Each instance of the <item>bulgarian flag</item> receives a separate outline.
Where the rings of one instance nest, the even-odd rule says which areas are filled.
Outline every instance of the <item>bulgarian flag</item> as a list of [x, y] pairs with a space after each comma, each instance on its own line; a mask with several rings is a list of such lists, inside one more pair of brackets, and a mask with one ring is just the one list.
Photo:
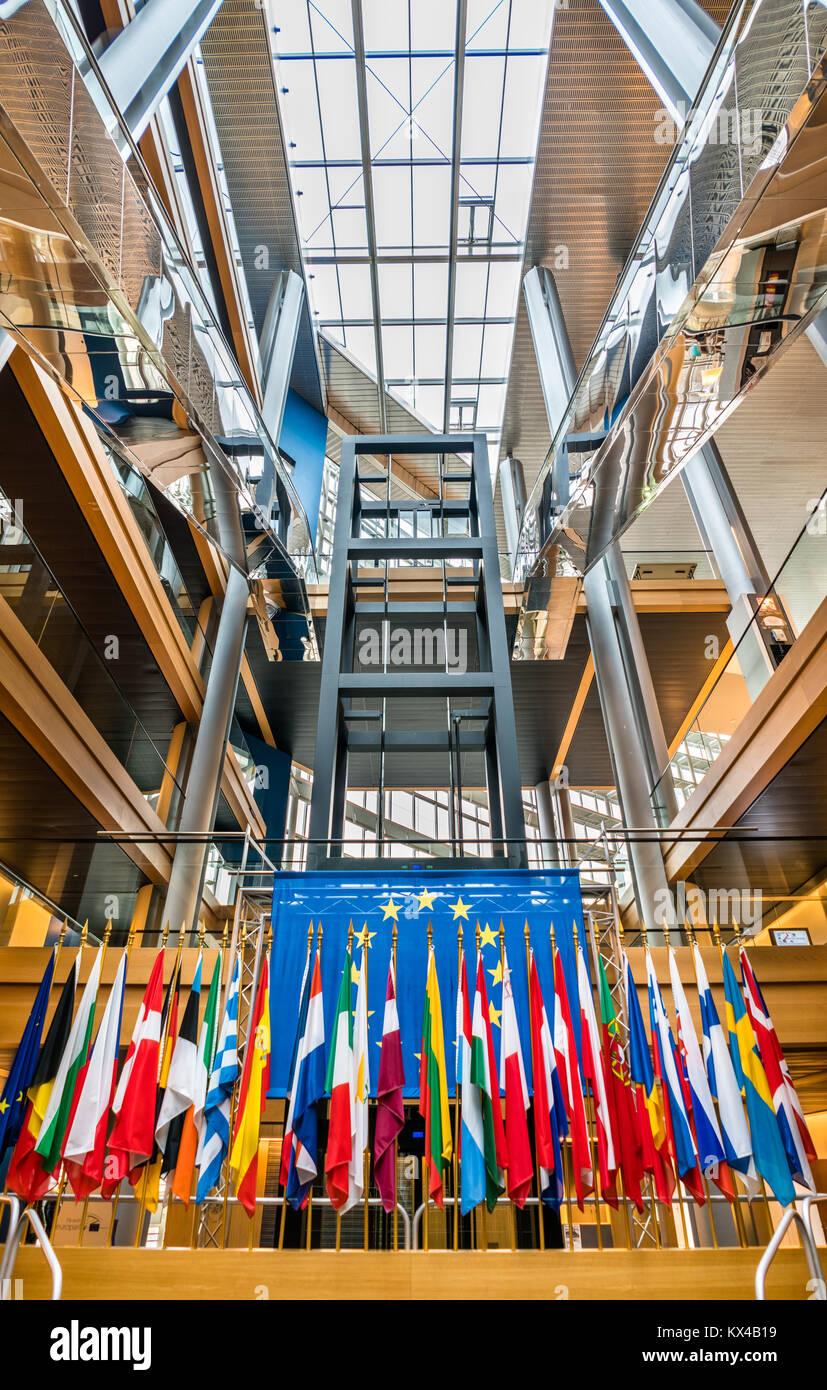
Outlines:
[[155, 1115], [162, 1015], [164, 948], [157, 955], [143, 998], [112, 1105], [115, 1120], [109, 1140], [102, 1194], [108, 1198], [133, 1168], [151, 1157], [154, 1146]]
[[503, 998], [500, 1084], [505, 1096], [508, 1195], [518, 1208], [523, 1208], [531, 1187], [533, 1176], [533, 1165], [527, 1119], [529, 1097], [507, 956], [503, 949]]
[[325, 1161], [326, 1189], [333, 1208], [338, 1211], [347, 1200], [349, 1188], [349, 1168], [353, 1151], [354, 1124], [353, 1073], [353, 1026], [351, 978], [352, 972], [352, 955], [347, 951], [337, 1003], [332, 1043], [328, 1063], [325, 1087], [330, 1096], [328, 1137]]
[[35, 1152], [40, 1155], [43, 1168], [49, 1173], [58, 1165], [69, 1122], [79, 1074], [87, 1060], [93, 1027], [96, 1000], [99, 983], [103, 948], [98, 948], [66, 1046], [63, 1052], [35, 1146]]
[[587, 974], [582, 945], [577, 946], [578, 988], [580, 1007], [583, 1062], [583, 1076], [591, 1085], [596, 1118], [598, 1162], [601, 1189], [605, 1198], [610, 1201], [615, 1182], [617, 1163], [611, 1113], [609, 1107], [605, 1073], [602, 1059], [591, 985]]
[[27, 1203], [32, 1203], [45, 1196], [50, 1184], [50, 1174], [44, 1168], [40, 1157], [35, 1151], [35, 1145], [40, 1132], [62, 1056], [66, 1048], [72, 1024], [80, 951], [78, 951], [62, 990], [39, 1057], [36, 1071], [28, 1090], [29, 1103], [25, 1118], [12, 1155], [7, 1175], [7, 1187], [21, 1197]]
[[429, 1173], [429, 1194], [441, 1209], [444, 1197], [442, 1170], [443, 1163], [450, 1161], [453, 1152], [451, 1132], [444, 1044], [443, 1023], [434, 951], [432, 946], [429, 951], [426, 991], [424, 1009], [420, 1072], [420, 1093], [419, 1112], [425, 1120], [425, 1146], [424, 1161]]
[[554, 949], [555, 1002], [554, 1007], [554, 1047], [557, 1064], [563, 1083], [562, 1088], [572, 1139], [572, 1155], [577, 1204], [582, 1212], [585, 1197], [593, 1190], [594, 1180], [583, 1092], [583, 1085], [560, 952]]
[[239, 1099], [239, 1107], [229, 1165], [237, 1196], [251, 1219], [255, 1211], [258, 1148], [261, 1118], [264, 1109], [269, 1081], [270, 1050], [269, 956], [265, 954], [262, 960], [261, 971], [252, 1018], [249, 1026]]
[[127, 954], [123, 952], [81, 1088], [63, 1149], [63, 1156], [67, 1176], [77, 1201], [86, 1197], [102, 1183], [108, 1119], [115, 1087], [127, 962]]

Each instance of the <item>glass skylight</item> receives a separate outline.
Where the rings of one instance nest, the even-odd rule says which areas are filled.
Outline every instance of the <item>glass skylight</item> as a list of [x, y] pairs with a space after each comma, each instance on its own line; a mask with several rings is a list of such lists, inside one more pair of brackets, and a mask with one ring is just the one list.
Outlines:
[[[365, 104], [374, 214], [370, 227], [363, 173], [359, 92], [351, 0], [288, 0], [278, 7], [273, 51], [311, 306], [317, 328], [376, 377], [378, 344], [385, 387], [435, 429], [483, 429], [495, 461], [501, 432], [554, 4], [554, 0], [467, 0], [458, 169], [453, 158], [457, 7], [451, 0], [361, 0]], [[374, 316], [372, 270], [375, 264], [380, 308]], [[456, 188], [457, 210], [454, 245], [451, 234], [451, 209]], [[451, 260], [457, 269], [451, 310]]]

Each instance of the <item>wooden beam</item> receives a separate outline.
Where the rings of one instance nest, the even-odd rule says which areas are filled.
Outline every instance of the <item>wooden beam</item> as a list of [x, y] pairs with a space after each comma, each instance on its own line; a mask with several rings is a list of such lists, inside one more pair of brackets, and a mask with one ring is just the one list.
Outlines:
[[564, 765], [567, 754], [574, 737], [584, 704], [591, 686], [594, 675], [594, 662], [593, 657], [590, 653], [582, 674], [554, 762], [551, 777], [557, 776]]

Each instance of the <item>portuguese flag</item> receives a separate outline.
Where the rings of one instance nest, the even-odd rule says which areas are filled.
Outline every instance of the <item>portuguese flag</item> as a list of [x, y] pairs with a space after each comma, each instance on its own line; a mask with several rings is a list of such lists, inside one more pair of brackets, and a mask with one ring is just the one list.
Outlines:
[[425, 1146], [424, 1161], [429, 1173], [429, 1193], [439, 1207], [443, 1206], [442, 1164], [452, 1158], [452, 1144], [445, 1058], [443, 1023], [434, 951], [431, 946], [429, 954], [423, 1025], [420, 1071], [420, 1093], [419, 1112], [425, 1120]]
[[352, 1081], [353, 1022], [352, 1001], [352, 955], [347, 951], [337, 1003], [332, 1043], [325, 1082], [325, 1090], [330, 1094], [329, 1123], [325, 1163], [326, 1189], [333, 1209], [338, 1211], [347, 1200], [349, 1191], [349, 1166], [352, 1158], [355, 1117]]

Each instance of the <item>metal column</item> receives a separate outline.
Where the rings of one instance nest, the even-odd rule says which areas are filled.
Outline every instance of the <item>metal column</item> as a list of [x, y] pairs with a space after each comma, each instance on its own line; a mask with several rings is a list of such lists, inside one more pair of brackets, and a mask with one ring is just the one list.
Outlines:
[[548, 267], [536, 266], [529, 271], [523, 280], [523, 290], [547, 414], [550, 432], [553, 438], [563, 419], [577, 380], [577, 372], [554, 277]]
[[[668, 762], [668, 752], [621, 553], [616, 544], [585, 574], [584, 586], [587, 604], [587, 624], [595, 668], [595, 677], [625, 824], [635, 832], [654, 832], [674, 817], [676, 807]], [[657, 905], [670, 901], [660, 844], [653, 833], [650, 842], [633, 833], [628, 842], [638, 913], [647, 930], [655, 932], [663, 924], [656, 916]], [[653, 805], [653, 791], [660, 810], [657, 817]]]
[[[208, 833], [213, 828], [228, 737], [234, 706], [246, 631], [246, 613], [249, 590], [247, 578], [240, 570], [231, 565], [226, 589], [205, 698], [187, 783], [180, 831]], [[183, 924], [188, 931], [193, 928], [200, 903], [202, 883], [207, 855], [207, 843], [182, 840], [177, 845], [163, 916], [173, 931]]]
[[543, 867], [559, 867], [560, 860], [551, 790], [548, 780], [544, 778], [535, 788], [539, 832], [542, 843], [540, 847], [540, 861]]
[[719, 27], [695, 0], [624, 0], [599, 0], [602, 6], [671, 115], [682, 125], [708, 67], [720, 35]]

